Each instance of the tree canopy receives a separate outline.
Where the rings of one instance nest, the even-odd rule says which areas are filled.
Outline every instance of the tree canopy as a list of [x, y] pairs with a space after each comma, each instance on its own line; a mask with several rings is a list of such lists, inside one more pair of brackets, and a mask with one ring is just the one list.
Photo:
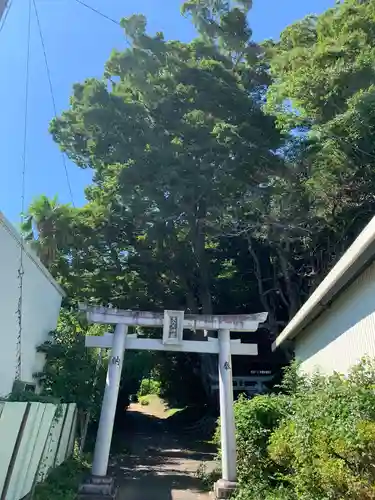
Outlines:
[[274, 338], [368, 221], [374, 211], [374, 67], [375, 1], [346, 0], [319, 16], [308, 17], [284, 29], [278, 41], [253, 42], [249, 18], [251, 1], [192, 0], [182, 5], [182, 14], [193, 21], [199, 36], [188, 43], [165, 39], [163, 33], [148, 35], [146, 18], [138, 14], [120, 21], [131, 47], [111, 53], [101, 79], [90, 78], [74, 85], [69, 108], [52, 121], [50, 129], [55, 141], [79, 167], [93, 169], [93, 183], [86, 188], [87, 205], [76, 209], [42, 197], [30, 206], [25, 232], [34, 224], [34, 236], [44, 261], [67, 290], [71, 300], [111, 303], [116, 307], [158, 310], [177, 307], [195, 313], [250, 313], [265, 310], [270, 314], [263, 339]]
[[[234, 62], [233, 55], [199, 39], [187, 44], [164, 40], [161, 33], [153, 37], [146, 35], [146, 21], [143, 16], [133, 16], [121, 22], [134, 47], [122, 52], [113, 52], [106, 66], [105, 77], [102, 81], [91, 79], [75, 86], [70, 109], [52, 123], [51, 129], [55, 138], [70, 157], [82, 167], [94, 169], [95, 184], [88, 189], [87, 195], [91, 206], [103, 206], [108, 230], [107, 242], [113, 243], [116, 253], [127, 251], [127, 264], [137, 272], [137, 278], [149, 284], [161, 303], [181, 301], [179, 294], [185, 295], [184, 308], [209, 313], [213, 311], [213, 278], [227, 263], [215, 258], [222, 222], [235, 197], [240, 200], [253, 188], [283, 167], [276, 153], [281, 143], [273, 118], [264, 114], [256, 90], [257, 84], [241, 74], [248, 63], [244, 60]], [[158, 299], [149, 297], [152, 303]]]

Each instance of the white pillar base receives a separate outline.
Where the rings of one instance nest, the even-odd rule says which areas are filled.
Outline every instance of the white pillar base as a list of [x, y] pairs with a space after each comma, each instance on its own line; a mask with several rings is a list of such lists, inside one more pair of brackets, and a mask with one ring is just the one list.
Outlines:
[[237, 483], [235, 482], [229, 481], [222, 479], [220, 479], [215, 483], [214, 488], [215, 499], [217, 500], [226, 499], [230, 498], [232, 494], [233, 494], [237, 487]]
[[94, 476], [90, 476], [79, 488], [77, 499], [80, 500], [116, 500], [117, 498], [118, 489], [116, 488], [114, 478], [107, 476], [102, 477]]

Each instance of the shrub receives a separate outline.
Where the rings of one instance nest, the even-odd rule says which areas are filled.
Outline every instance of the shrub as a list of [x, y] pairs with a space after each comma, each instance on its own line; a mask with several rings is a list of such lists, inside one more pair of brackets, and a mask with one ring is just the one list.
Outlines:
[[[97, 335], [103, 332], [103, 325], [88, 325], [75, 313], [62, 309], [56, 330], [51, 333], [51, 339], [38, 346], [37, 351], [45, 355], [46, 362], [42, 372], [33, 374], [42, 387], [42, 394], [38, 397], [40, 401], [49, 399], [56, 402], [67, 403], [73, 402], [77, 404], [78, 414], [78, 435], [82, 452], [85, 444], [89, 423], [99, 421], [100, 410], [105, 382], [107, 359], [102, 363], [97, 349], [85, 349], [85, 334]], [[27, 396], [23, 393], [11, 395], [12, 400], [27, 400], [32, 401], [35, 396]]]
[[150, 402], [147, 396], [141, 396], [139, 399], [139, 404], [140, 402], [141, 406], [147, 406], [151, 403]]
[[90, 465], [89, 464], [88, 457], [79, 457], [76, 455], [58, 467], [51, 471], [45, 482], [37, 485], [33, 496], [34, 500], [76, 500], [78, 488], [84, 477], [88, 473]]
[[149, 378], [147, 379], [142, 379], [142, 380], [137, 394], [139, 399], [143, 396], [144, 396], [152, 394], [156, 395], [160, 395], [160, 383], [159, 381], [154, 379]]
[[296, 493], [297, 497], [302, 500], [314, 498], [314, 500], [338, 499], [375, 499], [375, 391], [375, 363], [367, 359], [354, 368], [347, 378], [337, 374], [327, 377], [316, 375], [309, 380], [308, 390], [298, 394], [293, 403], [293, 412], [284, 419], [279, 427], [270, 438], [269, 454], [272, 459], [287, 471], [283, 477]]
[[251, 401], [240, 399], [235, 405], [235, 414], [237, 433], [239, 487], [235, 499], [240, 500], [375, 500], [375, 362], [365, 358], [347, 377], [337, 374], [327, 377], [317, 374], [311, 377], [298, 375], [294, 366], [286, 372], [280, 394], [254, 397]]
[[197, 478], [201, 481], [203, 489], [206, 491], [212, 491], [214, 485], [221, 477], [221, 469], [216, 467], [212, 470], [208, 470], [206, 465], [203, 461], [198, 467], [195, 474]]
[[[290, 402], [288, 397], [282, 395], [278, 396], [274, 395], [264, 395], [255, 397], [249, 400], [242, 397], [236, 402], [234, 407], [236, 426], [237, 454], [237, 466], [238, 478], [240, 485], [251, 485], [252, 491], [259, 490], [259, 495], [262, 496], [265, 490], [274, 484], [276, 476], [284, 470], [270, 459], [268, 452], [268, 446], [270, 435], [277, 427], [282, 418], [288, 413], [290, 406]], [[244, 491], [241, 496], [237, 497], [242, 499], [257, 497], [244, 497]]]

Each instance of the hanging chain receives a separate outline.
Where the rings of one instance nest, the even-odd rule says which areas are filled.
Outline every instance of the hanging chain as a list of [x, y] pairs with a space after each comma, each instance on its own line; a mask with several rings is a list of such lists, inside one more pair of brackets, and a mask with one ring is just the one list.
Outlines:
[[[16, 312], [18, 325], [18, 330], [16, 342], [16, 360], [15, 381], [21, 381], [22, 357], [22, 338], [23, 316], [23, 311], [24, 259], [24, 236], [22, 233], [21, 238], [18, 274], [18, 284], [19, 294], [17, 310]], [[29, 0], [28, 26], [27, 41], [26, 77], [25, 88], [25, 102], [24, 125], [23, 150], [22, 165], [21, 198], [21, 226], [24, 221], [25, 201], [25, 183], [26, 161], [27, 131], [29, 86], [29, 73], [31, 26], [31, 0]]]
[[18, 280], [19, 294], [17, 311], [18, 329], [16, 348], [16, 371], [15, 380], [18, 381], [21, 379], [22, 353], [22, 330], [23, 292], [23, 279], [24, 273], [23, 258], [24, 254], [23, 241], [22, 239], [20, 250], [20, 261], [18, 271]]

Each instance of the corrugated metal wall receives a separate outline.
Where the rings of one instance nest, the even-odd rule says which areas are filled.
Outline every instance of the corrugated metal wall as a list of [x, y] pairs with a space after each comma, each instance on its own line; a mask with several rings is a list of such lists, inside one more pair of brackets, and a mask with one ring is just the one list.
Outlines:
[[35, 482], [43, 481], [51, 469], [59, 465], [72, 453], [74, 441], [76, 422], [76, 405], [74, 404], [56, 406], [52, 404], [32, 403], [2, 402], [0, 407], [0, 484], [1, 500], [19, 500], [25, 497], [31, 490]]
[[328, 374], [334, 372], [347, 373], [351, 366], [356, 363], [365, 355], [375, 356], [375, 263], [373, 263], [355, 282], [339, 296], [327, 310], [323, 313], [303, 332], [296, 339], [296, 357], [302, 361], [301, 370], [307, 373], [311, 373], [317, 369], [323, 373]]

